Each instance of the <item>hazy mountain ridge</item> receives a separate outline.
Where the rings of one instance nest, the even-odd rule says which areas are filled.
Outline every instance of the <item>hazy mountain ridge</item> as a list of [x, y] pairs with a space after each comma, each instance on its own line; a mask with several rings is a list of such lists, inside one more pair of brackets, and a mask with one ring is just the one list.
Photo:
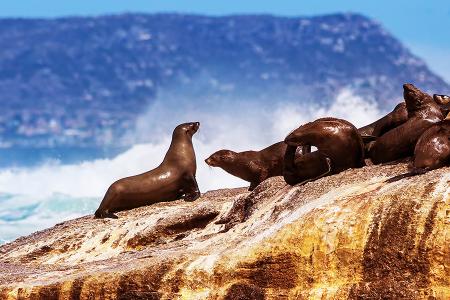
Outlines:
[[342, 14], [314, 17], [284, 18], [264, 15], [215, 17], [171, 14], [146, 15], [128, 14], [123, 15], [83, 18], [66, 18], [50, 20], [0, 19], [0, 95], [4, 108], [0, 116], [1, 146], [17, 145], [46, 146], [53, 145], [104, 145], [112, 142], [113, 138], [132, 128], [135, 119], [161, 92], [168, 91], [185, 95], [184, 101], [194, 101], [198, 95], [233, 99], [237, 97], [265, 101], [284, 100], [328, 104], [341, 88], [350, 88], [365, 98], [377, 101], [382, 106], [388, 106], [401, 96], [401, 83], [412, 82], [424, 90], [447, 92], [450, 88], [444, 81], [429, 70], [424, 62], [410, 53], [402, 44], [388, 33], [377, 23], [363, 16], [354, 14]]

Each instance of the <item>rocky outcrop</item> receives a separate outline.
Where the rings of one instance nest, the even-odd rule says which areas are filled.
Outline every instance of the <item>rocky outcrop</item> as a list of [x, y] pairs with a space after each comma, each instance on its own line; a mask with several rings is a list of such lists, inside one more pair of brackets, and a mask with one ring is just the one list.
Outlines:
[[0, 298], [5, 299], [347, 299], [450, 299], [450, 206], [449, 193], [450, 167], [411, 177], [397, 176], [407, 171], [407, 163], [394, 165], [374, 166], [348, 171], [297, 187], [289, 187], [278, 177], [267, 180], [250, 193], [244, 189], [221, 190], [209, 192], [193, 203], [179, 201], [164, 203], [120, 213], [117, 220], [99, 220], [89, 216], [59, 224], [54, 227], [22, 238], [0, 247]]

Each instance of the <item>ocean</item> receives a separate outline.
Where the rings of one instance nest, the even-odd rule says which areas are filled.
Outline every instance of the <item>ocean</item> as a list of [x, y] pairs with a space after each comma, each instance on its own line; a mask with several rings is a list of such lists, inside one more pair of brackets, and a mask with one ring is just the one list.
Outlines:
[[[271, 103], [265, 106], [251, 104], [247, 106], [235, 107], [232, 112], [210, 108], [203, 110], [188, 107], [178, 108], [176, 113], [164, 103], [159, 106], [153, 106], [137, 120], [137, 126], [128, 138], [135, 139], [136, 143], [128, 148], [114, 149], [92, 149], [62, 148], [40, 149], [0, 149], [0, 243], [4, 243], [64, 221], [93, 213], [96, 209], [109, 185], [117, 179], [141, 173], [157, 167], [162, 160], [169, 146], [172, 130], [177, 124], [189, 121], [201, 121], [200, 129], [194, 136], [193, 141], [197, 159], [197, 181], [202, 192], [215, 189], [248, 186], [247, 182], [232, 176], [220, 169], [207, 166], [204, 159], [214, 152], [221, 149], [231, 149], [237, 151], [258, 150], [280, 141], [292, 130], [304, 123], [321, 117], [332, 116], [348, 120], [358, 127], [365, 125], [379, 118], [386, 110], [381, 111], [374, 103], [353, 95], [349, 90], [343, 90], [332, 104], [326, 107], [307, 106], [297, 103]], [[154, 137], [149, 141], [145, 141], [145, 137]]]

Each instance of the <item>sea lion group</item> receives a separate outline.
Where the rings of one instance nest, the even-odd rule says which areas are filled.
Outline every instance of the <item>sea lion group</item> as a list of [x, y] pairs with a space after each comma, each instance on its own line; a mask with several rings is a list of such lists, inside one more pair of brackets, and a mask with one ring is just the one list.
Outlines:
[[[259, 151], [236, 152], [229, 150], [218, 150], [204, 161], [210, 166], [222, 168], [227, 172], [244, 180], [250, 182], [250, 192], [269, 177], [282, 176], [289, 185], [303, 184], [325, 176], [335, 174], [351, 168], [359, 168], [365, 166], [365, 159], [370, 159], [375, 165], [413, 156], [412, 175], [421, 173], [450, 164], [450, 96], [436, 94], [432, 97], [410, 84], [404, 84], [404, 102], [398, 104], [393, 111], [375, 122], [358, 129], [348, 121], [335, 118], [323, 118], [307, 123], [292, 131], [285, 139]], [[113, 183], [108, 189], [94, 216], [98, 218], [116, 218], [115, 212], [166, 201], [171, 201], [182, 198], [187, 201], [194, 201], [201, 195], [196, 181], [196, 161], [192, 138], [200, 126], [199, 122], [179, 124], [174, 130], [171, 144], [160, 166], [146, 173], [121, 179]], [[318, 149], [311, 152], [312, 146]]]

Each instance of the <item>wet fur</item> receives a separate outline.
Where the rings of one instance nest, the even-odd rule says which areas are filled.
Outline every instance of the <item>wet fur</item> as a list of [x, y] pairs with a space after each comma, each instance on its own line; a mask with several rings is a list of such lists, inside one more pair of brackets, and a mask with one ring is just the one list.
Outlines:
[[189, 130], [193, 130], [191, 127], [199, 123], [186, 123], [178, 126], [174, 130], [170, 147], [165, 156], [163, 161], [157, 168], [139, 175], [123, 178], [113, 183], [108, 189], [99, 207], [95, 213], [96, 218], [105, 218], [103, 217], [118, 218], [113, 214], [116, 212], [165, 201], [172, 201], [184, 197], [185, 200], [192, 201], [198, 198], [200, 194], [195, 177], [196, 171], [196, 165], [195, 154], [192, 142], [192, 136], [196, 131], [191, 135]]
[[220, 150], [214, 153], [208, 158], [205, 161], [208, 165], [222, 168], [224, 170], [228, 173], [251, 183], [250, 184], [249, 190], [252, 190], [267, 178], [275, 176], [281, 176], [283, 173], [283, 162], [286, 145], [283, 141], [272, 145], [259, 151], [252, 151], [236, 152], [229, 150]]
[[[322, 118], [301, 126], [286, 137], [285, 141], [288, 145], [284, 162], [285, 167], [284, 172], [284, 177], [286, 182], [291, 185], [302, 183], [328, 175], [338, 173], [349, 168], [356, 168], [364, 166], [364, 145], [361, 137], [357, 129], [349, 122], [341, 119], [331, 118]], [[298, 157], [293, 156], [296, 147], [315, 146], [318, 150], [314, 152], [304, 153]]]
[[374, 164], [392, 161], [413, 155], [416, 143], [419, 138], [429, 127], [443, 119], [441, 109], [438, 104], [434, 101], [432, 97], [422, 92], [411, 84], [404, 84], [404, 96], [409, 119], [404, 123], [388, 131], [382, 135], [374, 142], [370, 146], [368, 150], [369, 156]]

